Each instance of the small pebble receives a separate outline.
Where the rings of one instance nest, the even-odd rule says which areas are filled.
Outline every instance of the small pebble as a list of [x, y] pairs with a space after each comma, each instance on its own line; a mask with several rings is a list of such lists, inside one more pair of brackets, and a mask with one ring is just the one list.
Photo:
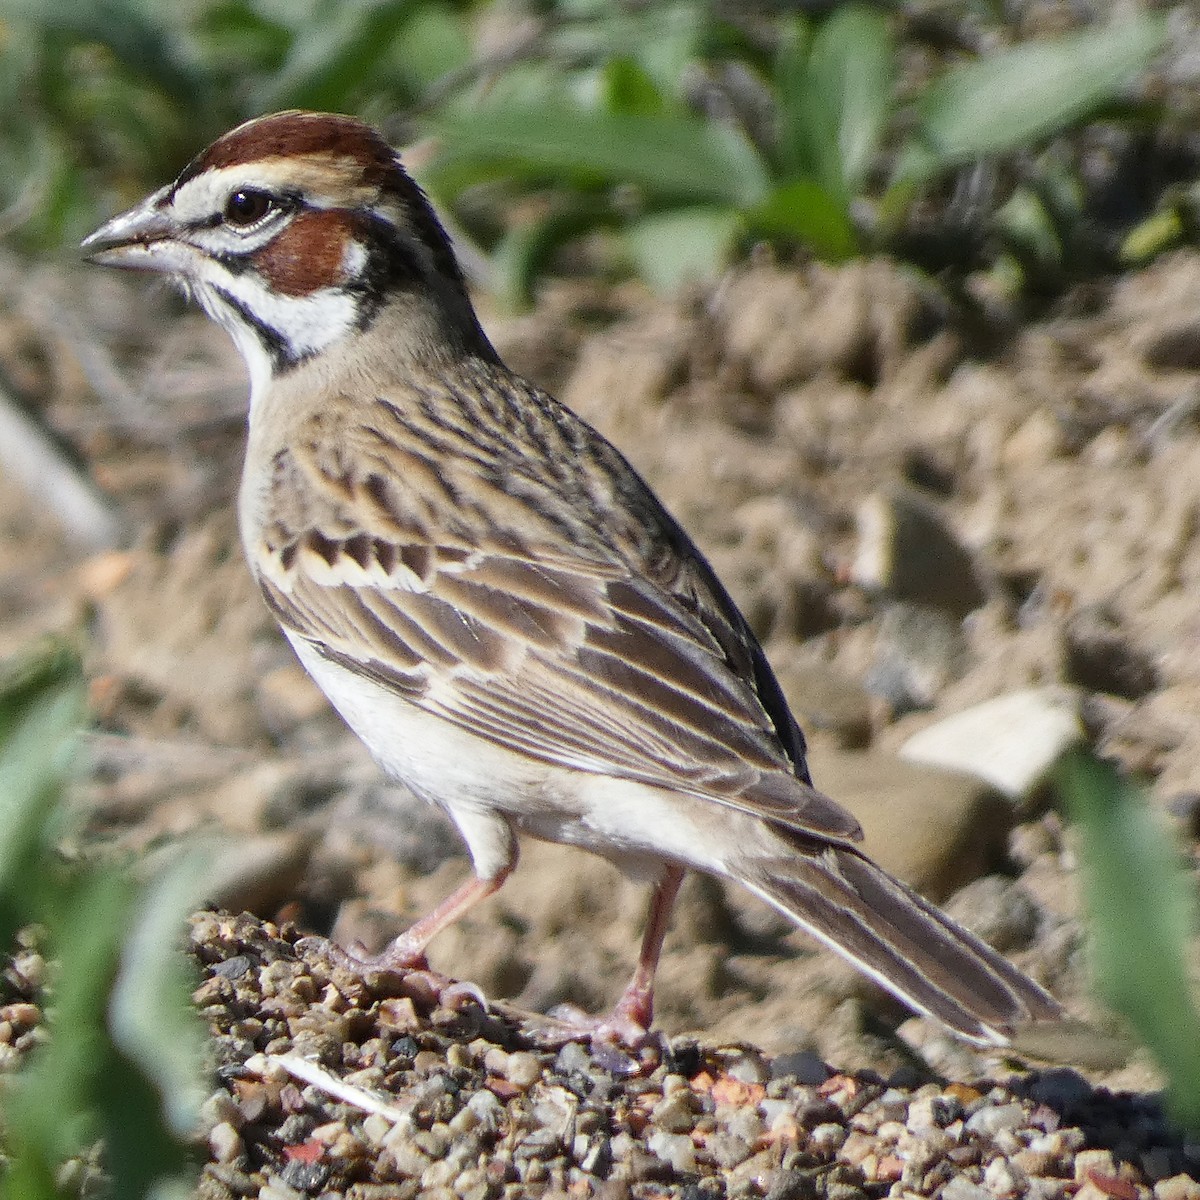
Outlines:
[[393, 1132], [394, 1124], [381, 1114], [377, 1113], [372, 1113], [365, 1118], [361, 1126], [363, 1133], [372, 1144], [383, 1146]]
[[665, 1097], [655, 1106], [651, 1114], [654, 1124], [669, 1133], [680, 1134], [689, 1132], [696, 1123], [696, 1114], [690, 1092], [677, 1092]]
[[434, 1124], [427, 1130], [416, 1130], [411, 1135], [412, 1143], [425, 1154], [432, 1159], [439, 1159], [443, 1157], [449, 1148], [452, 1136], [447, 1125], [439, 1122]]
[[462, 1107], [451, 1119], [448, 1123], [449, 1128], [453, 1135], [458, 1137], [478, 1127], [480, 1123], [480, 1118], [476, 1110], [468, 1104]]
[[488, 1180], [485, 1172], [474, 1168], [469, 1168], [460, 1172], [453, 1183], [453, 1191], [463, 1200], [483, 1200], [487, 1195], [490, 1189]]
[[421, 1175], [421, 1185], [423, 1189], [439, 1188], [449, 1186], [459, 1173], [459, 1168], [452, 1162], [446, 1159], [432, 1162]]
[[1025, 1109], [1018, 1103], [1009, 1103], [1001, 1105], [982, 1107], [967, 1120], [966, 1129], [970, 1132], [981, 1136], [994, 1138], [1001, 1130], [1012, 1130], [1025, 1123]]
[[228, 1164], [234, 1161], [241, 1155], [243, 1147], [240, 1135], [231, 1123], [222, 1121], [212, 1127], [208, 1136], [209, 1148], [214, 1160], [222, 1164]]
[[738, 1057], [729, 1062], [726, 1067], [726, 1074], [739, 1082], [750, 1084], [764, 1084], [770, 1076], [769, 1070], [762, 1058], [756, 1055], [745, 1054]]
[[847, 1137], [847, 1132], [842, 1125], [834, 1123], [824, 1123], [815, 1127], [809, 1135], [808, 1144], [813, 1150], [824, 1155], [832, 1157], [841, 1148]]
[[725, 1131], [751, 1145], [758, 1141], [764, 1130], [763, 1119], [755, 1108], [738, 1108], [731, 1112], [724, 1124]]
[[1200, 1182], [1185, 1174], [1179, 1174], [1168, 1178], [1159, 1180], [1154, 1186], [1153, 1193], [1155, 1200], [1200, 1200]]
[[509, 1057], [509, 1053], [498, 1047], [493, 1045], [485, 1053], [483, 1059], [483, 1067], [490, 1073], [501, 1076], [505, 1076]]
[[1111, 1151], [1104, 1149], [1079, 1150], [1075, 1160], [1074, 1171], [1074, 1178], [1081, 1183], [1086, 1180], [1089, 1173], [1094, 1172], [1107, 1176], [1116, 1176], [1116, 1167]]
[[266, 1182], [259, 1192], [259, 1200], [305, 1200], [304, 1195], [286, 1183], [276, 1175], [268, 1175]]
[[905, 1120], [907, 1128], [915, 1133], [927, 1133], [935, 1129], [943, 1129], [959, 1116], [962, 1110], [961, 1106], [954, 1098], [940, 1095], [929, 1095], [916, 1098], [909, 1105]]
[[751, 1147], [745, 1140], [719, 1129], [705, 1140], [705, 1147], [716, 1164], [725, 1170], [729, 1170], [741, 1163], [750, 1155]]
[[1026, 1196], [1027, 1200], [1065, 1200], [1069, 1194], [1067, 1188], [1067, 1181], [1058, 1178], [1030, 1177], [1027, 1182], [1027, 1189]]
[[695, 1148], [691, 1138], [682, 1134], [671, 1133], [659, 1128], [647, 1140], [647, 1147], [658, 1158], [669, 1165], [679, 1174], [692, 1173], [696, 1170]]
[[555, 1061], [554, 1068], [559, 1074], [566, 1076], [576, 1073], [587, 1074], [591, 1068], [591, 1060], [584, 1046], [577, 1042], [568, 1042], [559, 1052]]
[[984, 1173], [983, 1183], [986, 1190], [999, 1200], [1008, 1200], [1026, 1193], [1028, 1180], [1026, 1174], [1010, 1160], [998, 1156], [988, 1164]]
[[541, 1077], [541, 1063], [534, 1054], [523, 1051], [518, 1051], [510, 1055], [505, 1066], [504, 1074], [507, 1079], [516, 1086], [522, 1088], [528, 1088]]
[[423, 1178], [425, 1172], [431, 1164], [431, 1159], [409, 1140], [399, 1140], [388, 1147], [388, 1151], [397, 1171], [403, 1176], [413, 1178]]
[[941, 1200], [994, 1200], [993, 1196], [983, 1187], [973, 1182], [964, 1175], [956, 1175], [947, 1182], [940, 1195]]
[[481, 1089], [471, 1096], [466, 1106], [474, 1112], [482, 1128], [489, 1131], [496, 1129], [504, 1118], [504, 1110], [503, 1106], [494, 1094], [486, 1089]]

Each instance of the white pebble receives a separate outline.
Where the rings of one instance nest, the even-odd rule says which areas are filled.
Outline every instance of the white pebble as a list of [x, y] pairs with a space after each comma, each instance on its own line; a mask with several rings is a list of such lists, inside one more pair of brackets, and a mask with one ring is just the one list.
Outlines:
[[840, 1149], [846, 1140], [847, 1132], [842, 1125], [834, 1123], [824, 1123], [814, 1127], [809, 1136], [808, 1142], [813, 1149], [827, 1155], [831, 1155]]
[[434, 1162], [425, 1169], [421, 1176], [421, 1189], [430, 1189], [450, 1186], [459, 1173], [460, 1169], [458, 1165], [446, 1159], [442, 1159]]
[[967, 1130], [980, 1136], [993, 1137], [1002, 1130], [1015, 1129], [1026, 1122], [1026, 1116], [1023, 1107], [1016, 1103], [982, 1107], [967, 1120], [966, 1125]]
[[726, 1067], [726, 1074], [739, 1082], [750, 1084], [764, 1084], [769, 1077], [768, 1068], [761, 1058], [755, 1055], [745, 1054], [728, 1063]]
[[728, 1133], [750, 1145], [758, 1141], [764, 1130], [763, 1120], [755, 1108], [743, 1107], [735, 1110], [729, 1114], [723, 1123], [725, 1129]]
[[1154, 1200], [1200, 1200], [1200, 1183], [1185, 1174], [1181, 1174], [1161, 1180], [1154, 1185]]
[[658, 1129], [647, 1139], [647, 1147], [658, 1158], [669, 1165], [678, 1173], [690, 1173], [696, 1171], [695, 1149], [690, 1137], [682, 1134], [674, 1134]]
[[1116, 1175], [1116, 1168], [1113, 1156], [1110, 1150], [1104, 1149], [1088, 1149], [1079, 1151], [1075, 1159], [1074, 1174], [1075, 1179], [1081, 1183], [1087, 1179], [1089, 1171], [1112, 1177]]
[[477, 1127], [480, 1123], [480, 1118], [477, 1112], [468, 1104], [457, 1112], [448, 1123], [450, 1131], [456, 1136], [464, 1134]]
[[410, 1178], [421, 1178], [431, 1164], [430, 1158], [409, 1140], [398, 1140], [387, 1148], [397, 1171], [404, 1176]]
[[292, 1187], [275, 1175], [268, 1175], [266, 1182], [258, 1193], [259, 1200], [305, 1200], [303, 1194]]
[[941, 1095], [923, 1095], [915, 1098], [908, 1107], [906, 1118], [906, 1126], [915, 1133], [925, 1134], [935, 1129], [942, 1129], [962, 1111], [960, 1106]]
[[956, 1175], [950, 1179], [940, 1193], [941, 1200], [993, 1200], [992, 1196], [982, 1187], [972, 1182], [964, 1175]]
[[1028, 1180], [1025, 1174], [1019, 1167], [1002, 1157], [998, 1157], [988, 1164], [985, 1170], [983, 1182], [986, 1189], [1000, 1200], [1006, 1200], [1026, 1193]]
[[364, 1135], [372, 1144], [383, 1145], [393, 1130], [393, 1123], [379, 1113], [372, 1113], [366, 1117], [362, 1123], [362, 1130]]
[[497, 1097], [490, 1091], [486, 1089], [481, 1089], [469, 1098], [466, 1106], [477, 1116], [480, 1126], [487, 1131], [493, 1131], [498, 1127], [504, 1116], [504, 1109]]
[[540, 1078], [541, 1072], [541, 1066], [537, 1057], [526, 1051], [517, 1051], [509, 1056], [503, 1072], [506, 1078], [517, 1087], [526, 1088], [530, 1086]]
[[210, 1150], [216, 1163], [228, 1164], [236, 1160], [242, 1152], [242, 1142], [239, 1134], [231, 1123], [223, 1121], [213, 1126], [208, 1135]]
[[509, 1053], [498, 1047], [492, 1046], [484, 1053], [483, 1064], [486, 1070], [495, 1075], [505, 1076], [509, 1057]]
[[1013, 800], [1022, 799], [1041, 781], [1066, 750], [1084, 739], [1077, 694], [1062, 687], [1042, 687], [1005, 694], [943, 719], [913, 735], [899, 750], [899, 756], [909, 761], [961, 770], [984, 780]]

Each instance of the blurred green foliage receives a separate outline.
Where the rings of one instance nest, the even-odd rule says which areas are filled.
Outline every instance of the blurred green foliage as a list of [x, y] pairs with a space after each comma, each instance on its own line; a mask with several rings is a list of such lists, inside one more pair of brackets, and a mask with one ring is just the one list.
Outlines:
[[[1024, 281], [1057, 282], [1081, 254], [1082, 190], [1070, 165], [1040, 153], [1060, 134], [1108, 107], [1149, 63], [1164, 40], [1164, 22], [1146, 15], [1018, 45], [997, 16], [981, 32], [979, 6], [951, 0], [941, 8], [974, 35], [928, 45], [908, 10], [845, 2], [814, 18], [792, 6], [741, 6], [694, 0], [562, 0], [522, 5], [512, 0], [193, 0], [185, 5], [159, 0], [0, 0], [0, 181], [8, 224], [35, 245], [71, 244], [106, 214], [169, 179], [190, 156], [238, 120], [286, 106], [352, 112], [383, 126], [394, 139], [434, 138], [433, 154], [419, 156], [419, 177], [491, 256], [495, 291], [519, 301], [561, 247], [602, 230], [612, 268], [631, 268], [664, 289], [692, 274], [713, 275], [749, 240], [802, 246], [831, 261], [879, 250], [902, 254], [928, 269], [976, 267], [1006, 256]], [[964, 215], [954, 206], [961, 179], [981, 164], [1020, 159], [1020, 167], [981, 210]]]
[[[193, 1130], [201, 1093], [201, 1030], [188, 1002], [187, 972], [178, 945], [183, 915], [193, 907], [202, 864], [192, 858], [180, 858], [149, 887], [139, 886], [126, 870], [71, 861], [57, 849], [72, 823], [61, 796], [74, 762], [76, 735], [84, 715], [82, 678], [73, 654], [54, 646], [0, 668], [0, 945], [7, 954], [16, 948], [19, 931], [33, 929], [39, 951], [52, 961], [52, 979], [38, 1000], [47, 1016], [43, 1040], [26, 1053], [17, 1071], [0, 1079], [0, 1196], [7, 1200], [50, 1200], [79, 1191], [94, 1144], [102, 1142], [101, 1159], [113, 1195], [132, 1199], [158, 1193], [166, 1180], [182, 1178], [188, 1159], [180, 1137]], [[0, 990], [19, 988], [14, 977], [0, 982]]]
[[1080, 834], [1080, 871], [1089, 924], [1092, 963], [1097, 989], [1110, 1006], [1125, 1017], [1158, 1062], [1168, 1080], [1166, 1100], [1175, 1123], [1192, 1135], [1200, 1134], [1200, 1015], [1196, 1010], [1188, 964], [1189, 948], [1198, 931], [1195, 881], [1181, 869], [1181, 854], [1136, 787], [1092, 754], [1076, 750], [1061, 763], [1058, 780]]

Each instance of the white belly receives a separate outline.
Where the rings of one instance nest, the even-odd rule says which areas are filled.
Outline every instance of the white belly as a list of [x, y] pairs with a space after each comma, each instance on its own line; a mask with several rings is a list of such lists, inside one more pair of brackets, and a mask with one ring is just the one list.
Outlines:
[[556, 767], [495, 744], [419, 707], [379, 684], [325, 659], [305, 639], [287, 634], [299, 658], [351, 729], [360, 737], [384, 770], [419, 796], [444, 809], [465, 838], [477, 872], [485, 876], [512, 860], [514, 830], [542, 839], [573, 845], [610, 859], [635, 876], [654, 877], [663, 859], [722, 875], [730, 858], [771, 851], [771, 836], [759, 820], [711, 801], [609, 776]]

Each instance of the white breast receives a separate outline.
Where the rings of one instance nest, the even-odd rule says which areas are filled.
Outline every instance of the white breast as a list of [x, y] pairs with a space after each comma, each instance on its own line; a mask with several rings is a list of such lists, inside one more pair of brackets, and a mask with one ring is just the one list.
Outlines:
[[398, 694], [321, 656], [311, 643], [287, 633], [298, 657], [340, 714], [388, 774], [445, 811], [460, 830], [479, 874], [486, 876], [511, 858], [513, 830], [546, 840], [577, 846], [612, 860], [633, 875], [650, 877], [664, 858], [716, 874], [727, 874], [729, 860], [779, 852], [763, 822], [710, 800], [601, 775], [555, 767], [504, 748], [421, 709]]

